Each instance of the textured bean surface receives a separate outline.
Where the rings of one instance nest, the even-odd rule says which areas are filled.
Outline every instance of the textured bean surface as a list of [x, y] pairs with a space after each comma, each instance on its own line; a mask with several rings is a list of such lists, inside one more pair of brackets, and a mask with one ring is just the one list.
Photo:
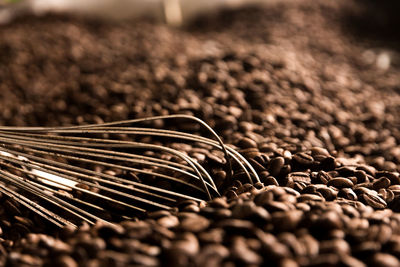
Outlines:
[[[400, 250], [400, 107], [400, 68], [398, 19], [395, 2], [386, 5], [365, 1], [318, 1], [274, 1], [268, 7], [225, 12], [210, 18], [202, 18], [183, 29], [173, 29], [146, 21], [108, 23], [61, 16], [26, 17], [0, 27], [0, 124], [5, 125], [71, 125], [179, 113], [193, 114], [204, 120], [217, 131], [226, 142], [232, 144], [248, 159], [260, 176], [261, 183], [250, 185], [244, 173], [236, 173], [234, 183], [227, 183], [227, 175], [222, 167], [226, 163], [216, 151], [188, 146], [178, 147], [207, 167], [224, 195], [206, 203], [184, 202], [172, 211], [155, 212], [113, 225], [82, 225], [76, 230], [70, 228], [56, 229], [14, 201], [0, 194], [0, 263], [9, 266], [249, 266], [399, 266]], [[197, 130], [193, 124], [179, 123], [180, 129]]]

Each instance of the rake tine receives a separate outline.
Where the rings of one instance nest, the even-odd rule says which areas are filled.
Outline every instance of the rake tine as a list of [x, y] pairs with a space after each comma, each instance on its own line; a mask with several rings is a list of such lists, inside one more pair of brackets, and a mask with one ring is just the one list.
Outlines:
[[[129, 218], [122, 211], [126, 209], [142, 213], [146, 212], [148, 208], [156, 208], [169, 209], [176, 204], [179, 199], [188, 199], [200, 202], [203, 198], [210, 199], [214, 196], [220, 196], [219, 191], [209, 172], [195, 159], [170, 144], [185, 142], [223, 152], [227, 164], [225, 165], [228, 176], [233, 175], [232, 162], [238, 165], [246, 174], [250, 183], [259, 182], [259, 177], [250, 163], [232, 147], [226, 146], [212, 128], [203, 121], [193, 116], [177, 114], [105, 123], [74, 126], [54, 127], [0, 127], [0, 188], [1, 192], [58, 226], [69, 225], [75, 227], [75, 219], [82, 220], [92, 224], [99, 220], [112, 224], [109, 219], [112, 213], [120, 218]], [[134, 127], [139, 123], [172, 119], [182, 119], [194, 121], [210, 133], [211, 138], [174, 130], [160, 129], [148, 127]], [[143, 136], [168, 141], [165, 145], [148, 142], [140, 142]], [[171, 190], [151, 184], [152, 180], [173, 186], [179, 184], [179, 188]], [[108, 204], [121, 207], [120, 214], [115, 214], [107, 210]], [[131, 173], [140, 175], [144, 182], [131, 179], [125, 175]], [[117, 170], [116, 174], [99, 171], [104, 169]], [[187, 188], [197, 195], [193, 196], [187, 192], [179, 193]], [[50, 206], [57, 207], [58, 214], [49, 209]], [[48, 202], [44, 207], [35, 200]], [[16, 189], [7, 187], [7, 184], [14, 185]], [[90, 198], [80, 198], [79, 193]], [[35, 196], [34, 201], [30, 198], [31, 194]], [[24, 192], [29, 193], [25, 197]]]
[[[211, 196], [208, 190], [207, 185], [202, 176], [198, 168], [201, 169], [208, 179], [213, 183], [213, 182], [211, 178], [207, 172], [196, 162], [182, 153], [178, 151], [165, 147], [163, 147], [154, 145], [136, 143], [132, 144], [136, 147], [140, 147], [157, 149], [171, 153], [176, 155], [186, 161], [194, 170], [197, 174], [199, 178], [202, 182], [204, 187], [205, 187], [205, 191], [210, 199]], [[19, 140], [18, 144], [22, 144], [26, 146], [30, 146], [42, 148], [46, 149], [50, 149], [49, 146], [39, 145], [37, 143], [24, 141]], [[114, 154], [119, 152], [104, 150], [86, 148], [78, 147], [80, 148], [72, 147], [68, 147], [68, 148], [81, 150], [86, 151], [105, 152]], [[0, 141], [5, 142], [11, 144], [16, 144], [15, 140], [8, 138], [0, 138]], [[56, 150], [56, 148], [64, 148], [67, 146], [53, 144], [51, 147], [52, 150]], [[88, 161], [87, 159], [75, 158], [81, 161]], [[103, 165], [107, 165], [107, 163], [101, 162], [95, 162]], [[170, 177], [169, 178], [182, 183], [183, 182]], [[214, 184], [212, 185], [217, 193], [219, 192], [216, 189]], [[157, 174], [153, 172], [152, 174], [160, 176], [162, 174]], [[119, 166], [121, 168], [127, 168], [129, 167]], [[144, 171], [136, 169], [136, 171], [142, 172]], [[130, 154], [124, 153], [125, 156]], [[163, 175], [164, 178], [167, 178], [167, 176]], [[135, 170], [134, 168], [129, 170]], [[60, 151], [65, 151], [64, 149]], [[69, 151], [72, 152], [76, 151]]]
[[[0, 185], [0, 192], [6, 195], [12, 199], [16, 201], [22, 205], [33, 211], [40, 216], [41, 216], [49, 221], [55, 225], [59, 227], [64, 227], [62, 226], [68, 225], [72, 226], [77, 229], [77, 226], [71, 222], [62, 218], [50, 211], [38, 204], [32, 201], [20, 194], [1, 184]], [[0, 171], [0, 177], [3, 177], [3, 175]]]
[[[134, 200], [149, 204], [161, 208], [168, 209], [169, 207], [152, 201], [131, 195], [121, 192], [99, 185], [82, 180], [79, 180], [71, 176], [67, 176], [59, 173], [54, 172], [48, 169], [44, 169], [36, 164], [32, 164], [21, 161], [14, 159], [8, 159], [4, 156], [0, 156], [1, 159], [5, 159], [11, 162], [16, 163], [29, 168], [33, 168], [44, 171], [45, 173], [49, 173], [58, 176], [77, 182], [101, 189], [110, 192], [130, 198]], [[46, 177], [47, 176], [40, 176], [36, 174], [31, 171], [24, 170], [17, 168], [20, 170], [28, 174], [33, 175], [41, 179], [49, 180], [53, 183], [59, 184], [63, 186], [97, 196], [101, 198], [106, 198], [93, 192], [77, 187], [74, 185], [68, 185]], [[119, 184], [113, 183], [113, 185], [119, 186]], [[143, 211], [139, 207], [138, 210]], [[162, 196], [156, 196], [162, 198]], [[108, 197], [107, 200], [111, 200]], [[132, 190], [132, 188], [127, 188]], [[125, 205], [127, 204], [122, 204]]]

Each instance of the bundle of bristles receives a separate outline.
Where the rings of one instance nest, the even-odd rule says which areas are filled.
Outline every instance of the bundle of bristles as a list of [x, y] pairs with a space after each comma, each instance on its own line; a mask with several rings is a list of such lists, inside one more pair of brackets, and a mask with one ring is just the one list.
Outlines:
[[[64, 127], [0, 127], [0, 192], [61, 228], [67, 225], [75, 227], [82, 221], [93, 224], [99, 221], [110, 223], [135, 217], [152, 210], [173, 208], [181, 201], [206, 201], [221, 195], [220, 189], [233, 181], [237, 172], [241, 173], [249, 183], [260, 182], [257, 174], [248, 161], [232, 147], [225, 145], [213, 129], [200, 119], [187, 115], [170, 115], [115, 122]], [[223, 184], [215, 182], [209, 168], [200, 164], [199, 160], [180, 149], [189, 143], [191, 148], [196, 148], [220, 151], [221, 157], [219, 163], [226, 174]], [[182, 119], [194, 122], [202, 127], [209, 137], [181, 131], [154, 127], [151, 122], [164, 121], [166, 126], [170, 120], [177, 126]]]

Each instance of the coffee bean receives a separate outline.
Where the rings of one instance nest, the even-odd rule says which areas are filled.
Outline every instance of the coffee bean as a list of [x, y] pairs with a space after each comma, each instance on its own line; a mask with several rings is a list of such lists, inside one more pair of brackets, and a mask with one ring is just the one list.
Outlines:
[[228, 208], [229, 206], [225, 198], [221, 198], [221, 197], [219, 198], [215, 198], [212, 200], [208, 202], [208, 204], [210, 207], [219, 208]]
[[375, 253], [375, 254], [371, 256], [368, 262], [370, 266], [371, 266], [384, 267], [382, 266], [389, 267], [400, 266], [400, 261], [395, 257], [389, 254], [383, 253]]
[[369, 180], [367, 174], [366, 175], [365, 171], [361, 170], [356, 170], [355, 172], [354, 170], [354, 175], [357, 179], [357, 183], [362, 183], [369, 182]]
[[365, 192], [362, 196], [365, 202], [372, 207], [376, 209], [382, 209], [386, 208], [387, 204], [381, 197], [366, 193]]
[[337, 195], [338, 197], [342, 197], [346, 199], [353, 200], [357, 200], [358, 198], [354, 191], [350, 188], [343, 188], [341, 189], [340, 189]]
[[76, 261], [71, 257], [66, 255], [62, 255], [64, 256], [61, 256], [56, 259], [57, 265], [57, 266], [68, 267], [78, 267], [78, 265]]
[[250, 233], [253, 228], [254, 227], [252, 223], [248, 221], [235, 219], [227, 219], [219, 221], [216, 225], [218, 227], [220, 227], [226, 230], [227, 231], [239, 231], [246, 232]]
[[248, 148], [257, 148], [257, 143], [253, 140], [247, 137], [244, 137], [240, 139], [237, 145], [241, 148], [245, 149]]
[[339, 255], [330, 253], [326, 253], [324, 254], [320, 254], [313, 258], [313, 259], [308, 266], [338, 266], [340, 262], [340, 258]]
[[361, 261], [356, 258], [353, 257], [348, 255], [345, 255], [341, 256], [341, 261], [340, 265], [342, 266], [349, 267], [365, 267], [366, 265]]
[[233, 257], [237, 260], [243, 264], [250, 265], [256, 265], [260, 264], [262, 261], [262, 257], [247, 247], [245, 240], [243, 237], [237, 237], [233, 239], [231, 251], [233, 253]]
[[398, 172], [397, 172], [379, 171], [375, 173], [377, 178], [385, 177], [389, 179], [392, 185], [399, 185], [400, 183], [400, 176]]
[[303, 152], [299, 152], [294, 155], [292, 159], [296, 162], [301, 165], [307, 166], [311, 165], [314, 161], [313, 157]]
[[298, 267], [299, 265], [296, 261], [290, 258], [285, 258], [280, 261], [278, 266], [283, 267]]
[[323, 197], [313, 194], [303, 194], [298, 197], [297, 196], [297, 201], [299, 202], [316, 201], [324, 201]]
[[302, 217], [302, 212], [294, 210], [292, 211], [282, 211], [274, 212], [271, 216], [272, 222], [276, 231], [283, 232], [287, 231], [291, 231], [295, 229], [299, 223]]
[[378, 194], [379, 192], [379, 196], [383, 198], [386, 202], [387, 203], [391, 202], [393, 201], [395, 196], [392, 190], [388, 189], [387, 189], [381, 188], [383, 189], [379, 189]]
[[337, 163], [334, 157], [328, 156], [330, 157], [327, 157], [322, 160], [321, 160], [319, 165], [321, 169], [327, 171], [331, 171], [335, 169], [337, 165]]
[[285, 233], [282, 233], [277, 236], [279, 241], [280, 242], [285, 245], [293, 252], [294, 256], [300, 257], [306, 255], [306, 249], [304, 245], [300, 242], [294, 234], [287, 232], [283, 232]]
[[349, 245], [346, 241], [340, 239], [336, 239], [334, 240], [330, 240], [322, 241], [320, 244], [320, 253], [331, 253], [343, 255], [350, 254], [351, 249]]
[[285, 161], [283, 157], [277, 157], [273, 159], [270, 162], [269, 172], [270, 172], [272, 176], [276, 177], [281, 171], [281, 170], [284, 165]]
[[150, 212], [148, 214], [148, 218], [154, 219], [158, 219], [166, 216], [170, 216], [171, 215], [169, 211], [163, 210], [158, 210], [160, 211]]
[[329, 174], [324, 171], [319, 171], [321, 172], [318, 172], [317, 176], [318, 182], [323, 184], [327, 184], [329, 180], [333, 179], [332, 178]]
[[289, 256], [290, 258], [291, 254], [291, 253], [287, 246], [284, 245], [277, 241], [276, 237], [269, 233], [260, 230], [260, 229], [256, 229], [254, 233], [258, 240], [260, 240], [262, 246], [261, 251], [266, 257], [275, 260], [280, 260]]
[[309, 174], [305, 172], [293, 172], [289, 174], [288, 175], [288, 179], [289, 179], [293, 180], [293, 182], [302, 182], [308, 185], [309, 184], [311, 184], [311, 179]]
[[178, 218], [176, 216], [168, 215], [169, 216], [164, 216], [158, 219], [157, 222], [157, 223], [166, 228], [172, 228], [178, 226], [179, 224]]
[[182, 252], [187, 255], [191, 256], [196, 254], [199, 250], [199, 244], [197, 239], [195, 235], [191, 233], [187, 232], [186, 232], [182, 234], [182, 235], [178, 240], [174, 241], [171, 248], [178, 250]]
[[255, 196], [254, 201], [256, 205], [262, 206], [274, 200], [274, 195], [272, 191], [263, 191]]
[[309, 234], [305, 234], [300, 237], [299, 240], [303, 245], [305, 249], [306, 253], [306, 255], [312, 257], [316, 256], [319, 252], [320, 248], [319, 249], [320, 245], [319, 242], [312, 236]]
[[214, 229], [207, 230], [200, 233], [199, 234], [199, 241], [206, 243], [216, 243], [216, 244], [224, 242], [223, 241], [223, 240], [225, 233], [223, 229], [217, 228], [212, 228]]
[[202, 216], [193, 214], [193, 215], [190, 216], [186, 218], [182, 219], [181, 224], [180, 222], [180, 227], [185, 231], [195, 232], [199, 232], [204, 230], [208, 227], [210, 223], [209, 220]]
[[266, 203], [262, 206], [269, 212], [282, 211], [288, 211], [290, 209], [287, 203], [285, 203], [277, 201], [271, 201]]
[[221, 266], [223, 260], [228, 257], [229, 253], [228, 249], [222, 245], [218, 244], [213, 244], [211, 245], [206, 245], [202, 250], [196, 259], [196, 265], [199, 266], [210, 266], [214, 267]]
[[389, 179], [385, 177], [382, 177], [374, 181], [372, 185], [373, 189], [378, 191], [379, 189], [383, 188], [387, 188], [389, 187], [391, 183]]
[[243, 149], [239, 150], [239, 154], [240, 152], [244, 157], [248, 159], [253, 158], [259, 157], [262, 156], [261, 152], [257, 149], [259, 148], [245, 148], [247, 149]]
[[332, 178], [332, 179], [328, 181], [327, 185], [329, 186], [333, 186], [340, 189], [341, 188], [350, 188], [354, 186], [353, 182], [349, 179], [342, 177], [338, 177], [336, 178]]
[[324, 148], [318, 147], [314, 147], [312, 148], [311, 149], [311, 155], [314, 156], [319, 155], [328, 156], [326, 157], [330, 156], [329, 152]]

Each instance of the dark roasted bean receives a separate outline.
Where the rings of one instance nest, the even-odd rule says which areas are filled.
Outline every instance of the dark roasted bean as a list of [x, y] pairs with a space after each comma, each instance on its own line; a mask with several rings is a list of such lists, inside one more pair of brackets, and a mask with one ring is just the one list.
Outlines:
[[307, 166], [311, 165], [314, 161], [313, 157], [303, 152], [300, 152], [295, 154], [292, 159], [298, 163], [302, 165]]
[[368, 262], [371, 265], [369, 266], [383, 267], [383, 266], [387, 267], [391, 267], [400, 266], [400, 261], [395, 257], [389, 254], [383, 253], [375, 253], [375, 254], [371, 256]]
[[257, 143], [253, 140], [247, 137], [242, 137], [244, 138], [240, 139], [237, 145], [241, 148], [245, 149], [248, 148], [257, 148]]
[[332, 178], [332, 179], [328, 181], [327, 185], [329, 186], [333, 186], [337, 188], [350, 188], [354, 186], [353, 182], [349, 179], [342, 177], [338, 177], [336, 178]]
[[283, 157], [276, 157], [270, 161], [270, 165], [269, 170], [271, 174], [271, 175], [276, 177], [281, 171], [281, 170], [284, 165], [285, 161]]
[[382, 188], [387, 188], [389, 187], [391, 183], [389, 179], [385, 177], [382, 177], [374, 181], [372, 186], [374, 190], [378, 190], [377, 191]]
[[[187, 217], [181, 220], [180, 227], [185, 231], [195, 232], [199, 232], [204, 230], [208, 227], [210, 223], [209, 220], [204, 217], [199, 215], [194, 214], [192, 215]], [[174, 225], [177, 226], [178, 224]]]
[[293, 172], [289, 174], [288, 175], [288, 179], [294, 180], [292, 181], [295, 182], [302, 182], [308, 185], [309, 184], [311, 183], [311, 179], [309, 174], [305, 172]]
[[362, 196], [365, 202], [372, 207], [376, 209], [382, 209], [386, 208], [387, 204], [381, 197], [366, 193], [365, 192]]
[[332, 177], [327, 173], [325, 171], [321, 171], [317, 173], [318, 182], [319, 182], [323, 184], [327, 184], [329, 180], [331, 180]]
[[344, 188], [340, 189], [337, 195], [337, 197], [341, 197], [351, 200], [357, 200], [358, 198], [354, 191], [350, 188]]

